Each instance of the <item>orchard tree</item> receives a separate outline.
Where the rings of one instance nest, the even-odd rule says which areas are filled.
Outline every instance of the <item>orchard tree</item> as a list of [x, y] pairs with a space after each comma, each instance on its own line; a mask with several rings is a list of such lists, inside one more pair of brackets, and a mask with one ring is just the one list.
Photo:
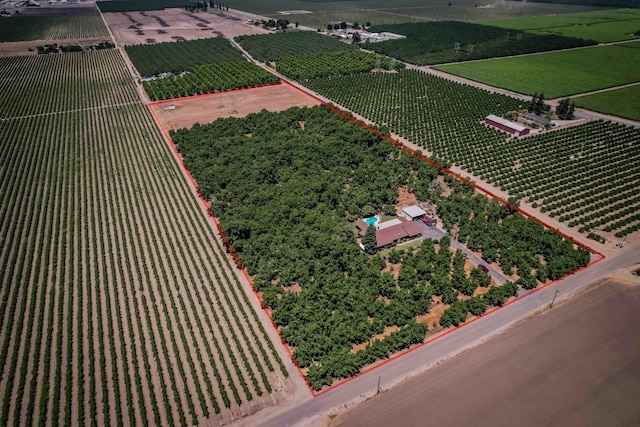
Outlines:
[[370, 225], [367, 229], [365, 235], [362, 240], [363, 244], [365, 248], [365, 252], [370, 255], [374, 255], [377, 251], [377, 241], [376, 230], [374, 226]]

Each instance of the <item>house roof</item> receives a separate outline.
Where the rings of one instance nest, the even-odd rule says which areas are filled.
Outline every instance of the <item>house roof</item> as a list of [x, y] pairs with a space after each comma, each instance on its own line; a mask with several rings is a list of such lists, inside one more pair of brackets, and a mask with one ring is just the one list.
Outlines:
[[405, 237], [412, 237], [422, 234], [421, 225], [417, 222], [402, 220], [398, 220], [397, 224], [382, 229], [378, 229], [376, 233], [377, 245], [379, 248], [390, 244]]
[[368, 227], [368, 226], [363, 219], [358, 219], [356, 222], [356, 226], [361, 232], [361, 234], [365, 233]]
[[413, 218], [414, 218], [426, 215], [428, 213], [416, 205], [411, 205], [413, 206], [409, 206], [402, 209], [404, 213], [408, 215]]
[[493, 115], [488, 115], [485, 120], [489, 120], [495, 123], [497, 123], [507, 127], [514, 130], [514, 131], [521, 132], [528, 128], [527, 127], [500, 117]]
[[396, 225], [382, 230], [378, 230], [376, 234], [377, 242], [377, 246], [380, 247], [386, 246], [398, 240], [408, 236], [406, 231], [402, 225]]

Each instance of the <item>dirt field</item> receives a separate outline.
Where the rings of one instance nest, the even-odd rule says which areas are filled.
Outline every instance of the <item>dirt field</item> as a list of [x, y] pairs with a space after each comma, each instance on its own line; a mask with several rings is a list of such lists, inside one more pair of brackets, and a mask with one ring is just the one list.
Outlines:
[[285, 84], [212, 94], [168, 103], [153, 104], [153, 108], [166, 129], [176, 130], [182, 128], [188, 128], [197, 123], [204, 124], [212, 122], [219, 118], [226, 117], [243, 117], [249, 114], [258, 112], [264, 109], [275, 112], [282, 111], [294, 106], [300, 107], [318, 105], [318, 101]]
[[105, 13], [104, 17], [118, 45], [128, 45], [219, 37], [233, 38], [240, 35], [263, 34], [268, 32], [264, 29], [250, 25], [243, 20], [228, 13], [221, 14], [203, 13], [192, 13], [177, 9], [168, 9], [161, 11], [135, 12]]
[[640, 317], [640, 278], [632, 275], [629, 270], [578, 297], [522, 324], [481, 346], [356, 408], [335, 420], [334, 425], [365, 426], [404, 426], [423, 425], [427, 418], [430, 425], [489, 425], [493, 426], [586, 425], [638, 425], [640, 421], [640, 388], [637, 383], [640, 373], [640, 331], [637, 327]]

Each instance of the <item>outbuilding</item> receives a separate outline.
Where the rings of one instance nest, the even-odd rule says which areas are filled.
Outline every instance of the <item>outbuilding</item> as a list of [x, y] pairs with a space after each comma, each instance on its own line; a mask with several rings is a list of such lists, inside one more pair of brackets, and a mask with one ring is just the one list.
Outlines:
[[403, 215], [406, 219], [413, 221], [417, 221], [421, 220], [426, 217], [427, 213], [423, 209], [416, 205], [412, 205], [402, 209]]
[[507, 132], [512, 134], [516, 136], [524, 136], [529, 134], [530, 129], [525, 126], [519, 124], [494, 115], [490, 115], [485, 118], [485, 124]]

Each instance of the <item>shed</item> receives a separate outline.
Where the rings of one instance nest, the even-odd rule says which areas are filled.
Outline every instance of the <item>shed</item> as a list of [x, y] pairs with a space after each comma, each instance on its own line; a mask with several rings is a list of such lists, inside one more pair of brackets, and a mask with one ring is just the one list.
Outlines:
[[525, 126], [519, 124], [494, 115], [490, 115], [485, 118], [485, 124], [489, 125], [496, 128], [507, 132], [512, 134], [516, 136], [523, 136], [529, 134], [530, 129]]
[[412, 205], [404, 208], [402, 210], [404, 217], [412, 221], [418, 221], [424, 218], [427, 214], [423, 209], [416, 205]]
[[525, 119], [530, 121], [541, 126], [547, 126], [551, 124], [551, 121], [545, 118], [534, 113], [526, 113], [522, 115]]

